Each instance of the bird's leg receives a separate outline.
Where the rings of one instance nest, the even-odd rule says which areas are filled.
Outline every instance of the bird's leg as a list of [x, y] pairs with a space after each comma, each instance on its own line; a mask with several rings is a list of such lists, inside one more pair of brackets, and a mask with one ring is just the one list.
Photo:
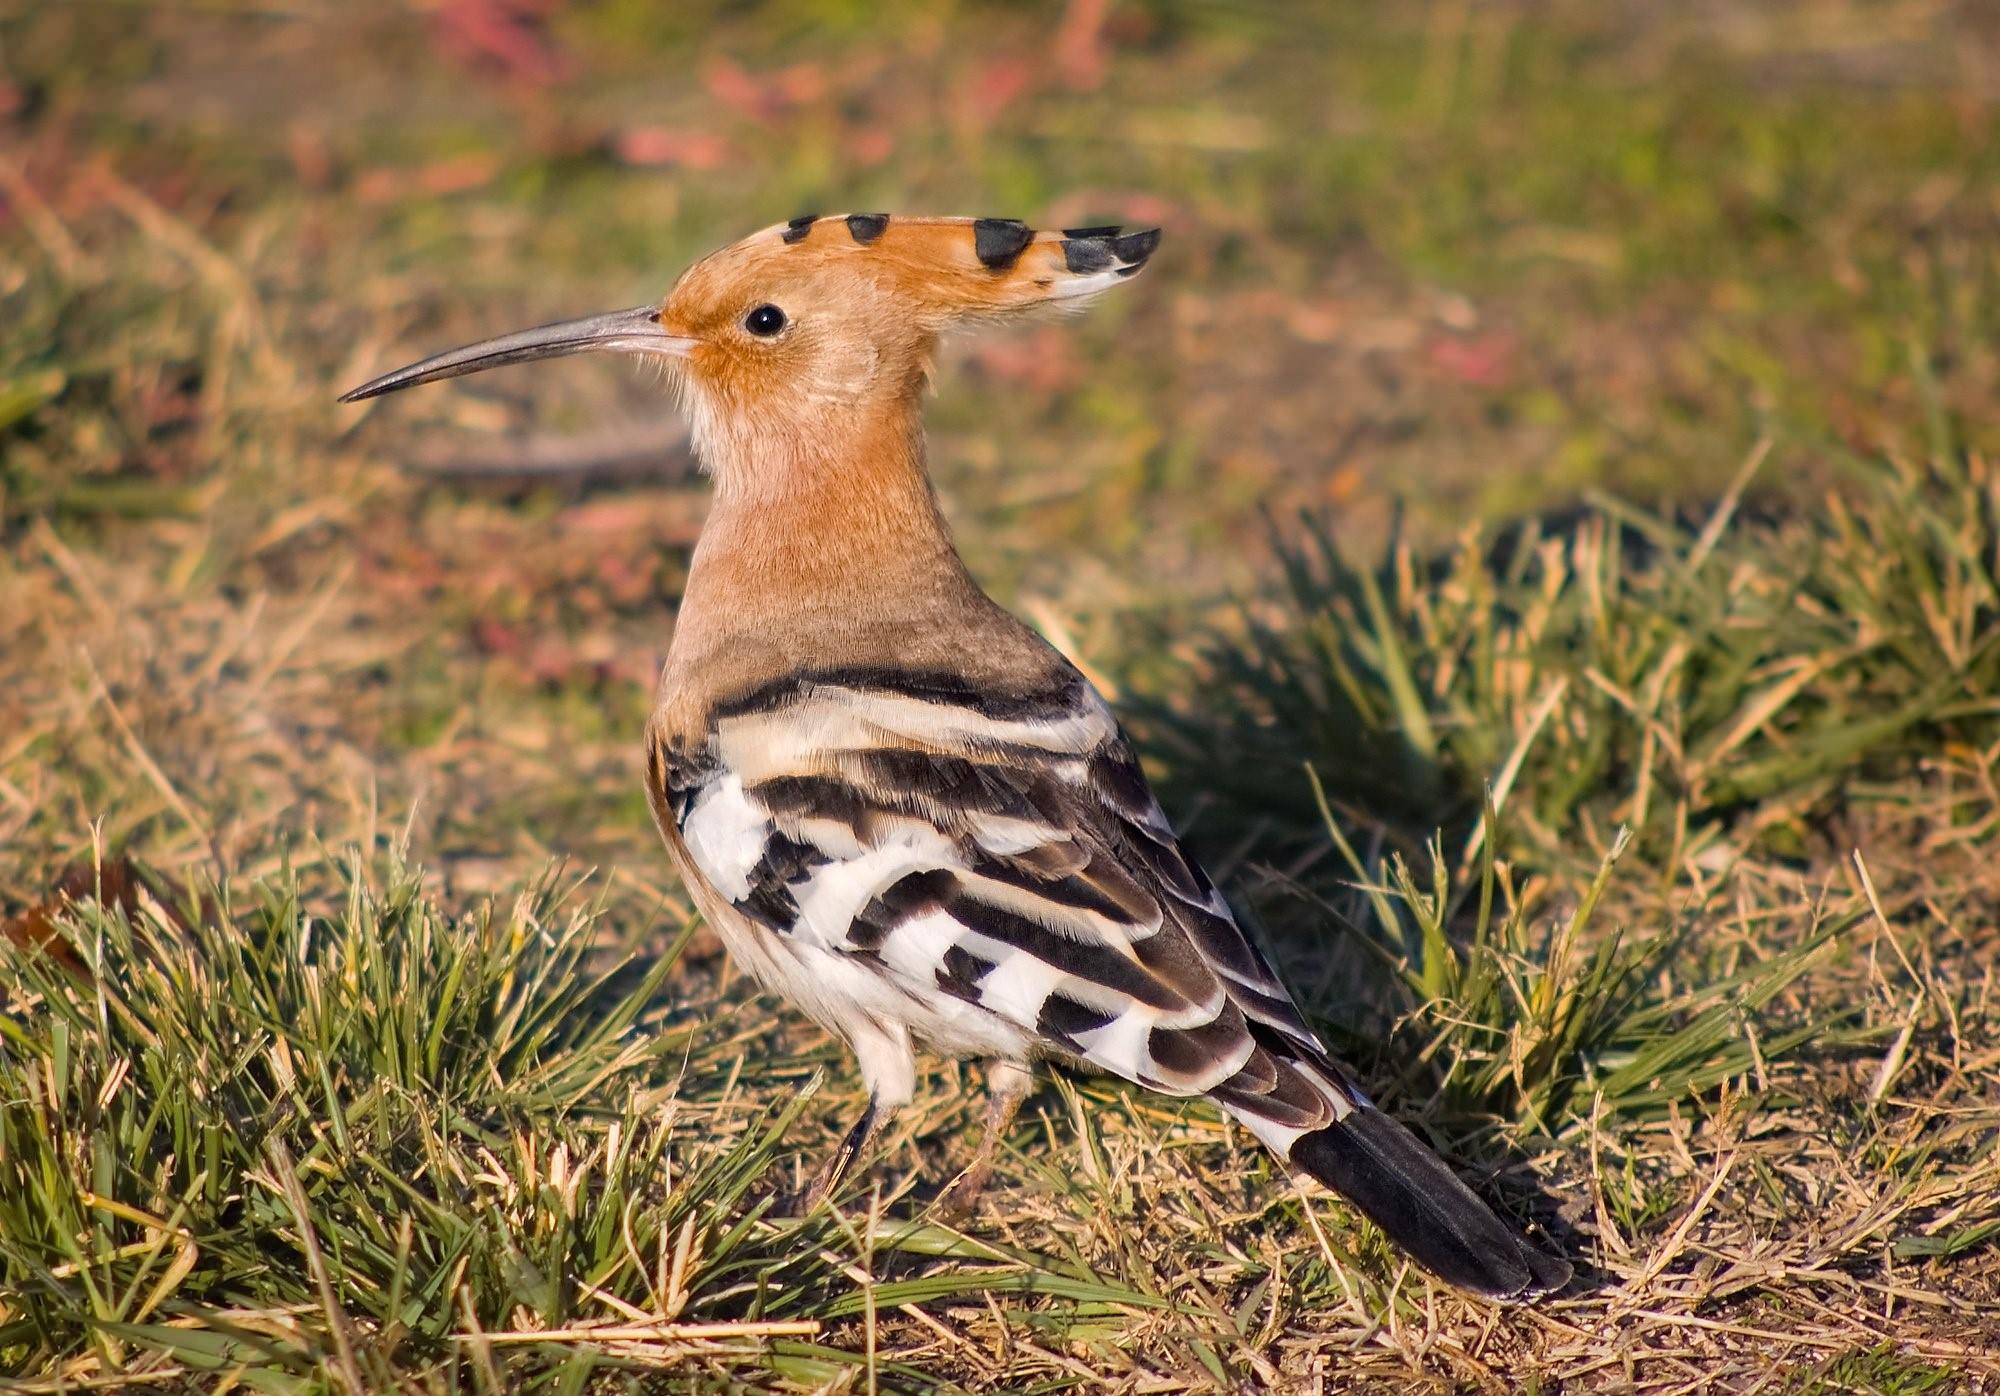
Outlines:
[[808, 1214], [829, 1197], [850, 1166], [885, 1124], [914, 1097], [915, 1063], [907, 1028], [866, 1018], [847, 1023], [844, 1030], [869, 1094], [869, 1105], [829, 1159], [804, 1198], [801, 1215]]
[[854, 1160], [859, 1156], [894, 1112], [882, 1109], [877, 1096], [871, 1095], [868, 1106], [828, 1159], [803, 1197], [799, 1210], [801, 1216], [808, 1215], [832, 1194]]
[[963, 1215], [969, 1213], [990, 1177], [999, 1143], [1032, 1088], [1034, 1079], [1032, 1069], [1019, 1063], [995, 1060], [988, 1069], [988, 1100], [982, 1136], [970, 1164], [936, 1201], [937, 1208], [946, 1215]]

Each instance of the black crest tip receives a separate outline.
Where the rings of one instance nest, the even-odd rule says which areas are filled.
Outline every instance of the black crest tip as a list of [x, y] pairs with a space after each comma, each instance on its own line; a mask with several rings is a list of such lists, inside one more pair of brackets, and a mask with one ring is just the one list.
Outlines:
[[1110, 238], [1111, 249], [1121, 261], [1136, 265], [1144, 263], [1158, 247], [1162, 234], [1160, 229], [1154, 228], [1134, 232]]
[[1011, 219], [980, 218], [974, 221], [975, 251], [979, 261], [991, 270], [1004, 270], [1012, 266], [1033, 239], [1034, 232], [1026, 223]]
[[878, 239], [884, 233], [889, 221], [889, 215], [881, 213], [868, 214], [851, 214], [846, 217], [845, 223], [851, 237], [857, 244], [866, 245]]
[[1115, 257], [1104, 239], [1083, 236], [1071, 235], [1062, 242], [1066, 269], [1073, 274], [1085, 274], [1104, 270], [1113, 264]]

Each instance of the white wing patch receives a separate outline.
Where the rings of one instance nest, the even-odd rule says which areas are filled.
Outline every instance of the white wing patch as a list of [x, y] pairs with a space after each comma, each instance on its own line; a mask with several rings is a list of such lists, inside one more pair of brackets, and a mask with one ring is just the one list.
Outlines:
[[1070, 977], [1061, 969], [1042, 960], [1026, 950], [1004, 948], [1004, 952], [984, 980], [980, 1000], [982, 1006], [1013, 1023], [1034, 1024], [1047, 998], [1062, 989]]
[[819, 943], [830, 947], [844, 945], [857, 916], [883, 889], [910, 874], [955, 866], [960, 862], [949, 840], [936, 829], [913, 821], [901, 821], [890, 835], [858, 856], [826, 863], [796, 895], [799, 908], [799, 930]]
[[964, 935], [964, 927], [944, 912], [935, 911], [910, 918], [891, 931], [878, 951], [885, 964], [911, 983], [934, 984], [945, 954]]
[[681, 826], [691, 857], [715, 887], [733, 902], [740, 902], [749, 895], [751, 874], [763, 859], [772, 825], [766, 808], [746, 795], [742, 776], [728, 771], [709, 783], [699, 795]]
[[989, 853], [1004, 857], [1021, 854], [1042, 847], [1071, 842], [1069, 834], [1048, 825], [999, 816], [988, 816], [971, 832], [979, 847]]

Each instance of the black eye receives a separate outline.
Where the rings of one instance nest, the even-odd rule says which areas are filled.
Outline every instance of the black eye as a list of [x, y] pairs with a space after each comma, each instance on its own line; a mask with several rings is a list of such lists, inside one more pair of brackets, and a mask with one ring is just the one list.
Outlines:
[[750, 333], [763, 337], [774, 336], [784, 329], [787, 323], [787, 317], [781, 309], [771, 304], [763, 304], [750, 311], [744, 322], [745, 327]]

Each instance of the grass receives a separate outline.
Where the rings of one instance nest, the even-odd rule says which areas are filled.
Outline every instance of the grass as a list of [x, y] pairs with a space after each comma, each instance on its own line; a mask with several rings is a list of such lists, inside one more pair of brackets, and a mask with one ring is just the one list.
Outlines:
[[[1971, 1390], [2000, 1381], [2000, 1050], [1990, 968], [2000, 948], [2000, 568], [1992, 400], [2000, 387], [1990, 29], [1971, 6], [1807, 0], [1735, 14], [1575, 5], [1205, 6], [870, 7], [793, 2], [754, 8], [574, 4], [468, 31], [458, 9], [366, 8], [341, 25], [300, 7], [36, 7], [0, 21], [0, 916], [48, 948], [0, 950], [0, 1389], [353, 1390]], [[872, 1169], [814, 1218], [785, 1206], [860, 1106], [842, 1053], [741, 982], [666, 875], [638, 793], [635, 745], [702, 504], [647, 388], [600, 368], [481, 380], [358, 414], [331, 395], [413, 349], [651, 295], [690, 255], [804, 206], [948, 209], [1168, 225], [1156, 271], [1083, 321], [954, 350], [932, 415], [939, 480], [977, 571], [1118, 693], [1175, 814], [1368, 1087], [1583, 1271], [1554, 1305], [1496, 1312], [1434, 1287], [1336, 1202], [1306, 1197], [1209, 1108], [1058, 1074], [1023, 1112], [978, 1216], [949, 1228], [929, 1208], [976, 1136], [976, 1072], [936, 1063]], [[572, 443], [605, 429], [658, 442], [659, 476], [516, 463], [502, 485], [452, 469], [535, 430]]]
[[[8, 1001], [37, 1009], [8, 1024], [0, 1145], [10, 1168], [0, 1244], [10, 1297], [0, 1344], [15, 1371], [67, 1360], [72, 1377], [100, 1370], [152, 1381], [229, 1372], [265, 1390], [311, 1390], [328, 1378], [358, 1391], [461, 1376], [574, 1391], [593, 1374], [668, 1362], [721, 1377], [747, 1369], [821, 1383], [860, 1359], [810, 1340], [863, 1308], [1032, 1292], [1091, 1309], [1156, 1307], [1159, 1300], [1048, 1257], [980, 1244], [937, 1227], [876, 1217], [775, 1219], [770, 1179], [815, 1085], [812, 1068], [759, 1061], [759, 1078], [790, 1074], [796, 1088], [781, 1108], [745, 1093], [742, 1036], [696, 1039], [699, 1021], [660, 1002], [679, 953], [600, 959], [599, 914], [577, 882], [548, 880], [460, 919], [446, 917], [393, 856], [379, 871], [354, 865], [336, 916], [314, 917], [291, 882], [257, 887], [257, 905], [239, 910], [222, 888], [182, 910], [147, 896], [114, 911], [94, 902], [64, 931], [88, 978], [38, 952], [8, 964]], [[878, 1271], [921, 1256], [925, 1274], [855, 1289], [854, 1265]]]
[[[1380, 566], [1355, 566], [1329, 531], [1310, 520], [1300, 542], [1280, 545], [1288, 594], [1283, 610], [1254, 614], [1213, 653], [1209, 711], [1177, 722], [1187, 758], [1211, 749], [1214, 723], [1238, 717], [1229, 762], [1191, 762], [1192, 782], [1272, 811], [1271, 792], [1241, 779], [1298, 751], [1339, 776], [1348, 797], [1420, 831], [1442, 818], [1464, 826], [1486, 787], [1507, 815], [1513, 845], [1556, 859], [1578, 833], [1601, 843], [1620, 827], [1663, 864], [1755, 847], [1796, 855], [1869, 778], [1939, 749], [1981, 746], [1993, 723], [2000, 668], [1993, 544], [2000, 489], [1983, 459], [1961, 460], [1950, 446], [1927, 464], [1857, 463], [1809, 516], [1737, 522], [1748, 469], [1718, 507], [1693, 525], [1604, 498], [1552, 529], [1537, 519], [1498, 533], [1470, 529], [1443, 558], [1424, 562], [1408, 540], [1394, 541]], [[1986, 810], [1975, 790], [1945, 824], [1978, 837]], [[1307, 837], [1318, 833], [1317, 815], [1295, 802], [1293, 817]], [[1480, 823], [1462, 850], [1468, 860], [1487, 835]]]

